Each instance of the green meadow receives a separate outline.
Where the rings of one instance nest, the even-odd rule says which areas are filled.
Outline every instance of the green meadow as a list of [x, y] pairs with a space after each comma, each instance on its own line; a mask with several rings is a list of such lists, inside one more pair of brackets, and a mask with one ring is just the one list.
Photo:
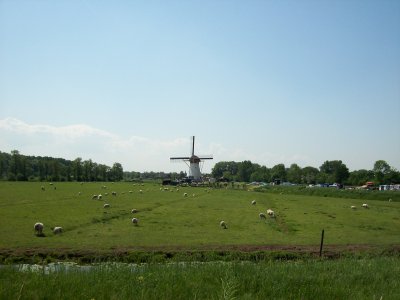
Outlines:
[[[53, 249], [98, 250], [116, 249], [151, 250], [175, 250], [222, 249], [232, 247], [263, 246], [274, 245], [297, 246], [319, 245], [321, 230], [325, 230], [325, 245], [369, 245], [381, 247], [394, 244], [400, 244], [400, 202], [352, 199], [251, 191], [232, 189], [214, 189], [195, 187], [170, 187], [166, 190], [158, 184], [147, 183], [143, 185], [128, 183], [61, 183], [17, 182], [0, 182], [0, 249]], [[34, 234], [33, 225], [41, 221], [44, 225], [44, 237], [38, 237]], [[259, 218], [260, 211], [265, 213], [267, 209], [273, 209], [277, 217], [264, 220]], [[55, 236], [50, 229], [56, 226], [62, 226], [65, 232]], [[228, 229], [223, 229], [218, 225], [222, 219], [227, 223]], [[134, 226], [131, 221], [132, 217], [139, 218], [139, 226]], [[91, 196], [102, 194], [102, 200], [94, 200]], [[369, 209], [360, 207], [365, 202], [369, 204]], [[257, 205], [251, 205], [251, 200], [256, 200]], [[139, 211], [135, 214], [131, 213], [132, 208]], [[110, 204], [109, 208], [102, 207], [106, 203]], [[355, 210], [350, 209], [352, 205], [357, 206]], [[110, 195], [114, 191], [118, 196]]]
[[[259, 192], [245, 189], [190, 187], [164, 187], [154, 183], [137, 184], [129, 183], [70, 183], [0, 182], [0, 261], [0, 299], [400, 299], [400, 287], [398, 279], [400, 275], [399, 247], [400, 243], [400, 202], [342, 197], [307, 195], [299, 195], [288, 190]], [[60, 261], [90, 264], [89, 270], [60, 268], [52, 271], [46, 271], [47, 266]], [[44, 224], [44, 236], [35, 236], [33, 226], [37, 221]], [[325, 232], [323, 257], [317, 259], [322, 228]], [[274, 210], [276, 218], [259, 219], [259, 213]], [[57, 226], [63, 227], [64, 233], [55, 236], [51, 229]], [[138, 227], [131, 223], [132, 216], [139, 219]], [[220, 228], [220, 220], [226, 221], [227, 229]], [[362, 208], [362, 203], [368, 203], [369, 209]], [[101, 193], [102, 199], [91, 199]], [[30, 263], [27, 269], [22, 263]]]

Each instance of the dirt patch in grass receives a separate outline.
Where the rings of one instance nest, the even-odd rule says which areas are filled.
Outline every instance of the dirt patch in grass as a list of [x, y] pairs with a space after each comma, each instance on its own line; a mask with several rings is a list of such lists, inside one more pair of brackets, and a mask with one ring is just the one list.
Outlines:
[[[319, 258], [319, 245], [238, 245], [220, 246], [216, 245], [214, 246], [205, 246], [194, 249], [179, 246], [175, 247], [150, 247], [131, 248], [117, 247], [103, 250], [89, 249], [81, 249], [59, 248], [55, 249], [43, 248], [34, 248], [0, 249], [0, 263], [47, 263], [61, 261], [72, 261], [84, 264], [89, 263], [106, 262], [148, 263], [174, 261], [241, 261], [285, 260], [308, 259], [314, 259]], [[400, 257], [400, 245], [393, 245], [385, 246], [358, 244], [356, 245], [328, 245], [323, 248], [323, 258], [330, 259], [334, 259], [346, 257], [362, 257], [393, 256]]]

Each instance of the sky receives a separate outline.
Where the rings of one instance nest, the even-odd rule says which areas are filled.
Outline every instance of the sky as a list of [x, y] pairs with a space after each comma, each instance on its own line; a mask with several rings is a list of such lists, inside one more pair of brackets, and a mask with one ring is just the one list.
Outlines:
[[375, 161], [384, 160], [392, 167], [400, 170], [400, 1], [393, 0], [279, 1], [236, 0], [192, 1], [154, 1], [0, 0], [0, 151], [9, 152], [14, 149], [25, 155], [62, 157], [68, 159], [82, 158], [109, 165], [119, 161], [126, 171], [188, 171], [184, 162], [170, 163], [170, 156], [190, 155], [190, 136], [196, 136], [195, 154], [213, 155], [214, 159], [203, 164], [203, 172], [209, 172], [217, 161], [249, 161], [270, 167], [278, 164], [320, 167], [325, 160], [342, 160], [350, 170], [372, 169]]

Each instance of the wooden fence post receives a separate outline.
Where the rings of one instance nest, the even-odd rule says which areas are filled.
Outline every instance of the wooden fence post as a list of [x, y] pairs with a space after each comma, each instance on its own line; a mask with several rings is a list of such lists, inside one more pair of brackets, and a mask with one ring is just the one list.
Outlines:
[[321, 258], [322, 254], [323, 245], [324, 235], [324, 228], [322, 231], [321, 237], [320, 250], [319, 255]]

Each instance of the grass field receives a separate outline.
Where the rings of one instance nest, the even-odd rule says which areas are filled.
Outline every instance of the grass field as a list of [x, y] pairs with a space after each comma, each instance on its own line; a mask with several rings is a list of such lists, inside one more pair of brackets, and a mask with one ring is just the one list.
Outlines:
[[39, 271], [19, 271], [10, 266], [0, 268], [0, 299], [7, 299], [353, 299], [387, 300], [400, 298], [400, 259], [382, 257], [370, 259], [312, 260], [306, 261], [272, 261], [261, 263], [240, 263], [236, 262], [226, 263], [217, 262], [202, 264], [197, 263], [149, 264], [132, 266], [128, 265], [102, 265], [94, 267], [89, 271], [60, 271], [48, 273]]
[[[285, 194], [250, 192], [241, 190], [221, 189], [212, 189], [184, 187], [177, 191], [173, 187], [168, 191], [160, 190], [160, 185], [155, 184], [135, 185], [131, 183], [60, 183], [0, 182], [0, 249], [58, 248], [83, 249], [114, 249], [119, 248], [142, 249], [217, 249], [232, 246], [293, 245], [319, 245], [321, 230], [325, 228], [325, 245], [369, 244], [381, 246], [400, 243], [400, 202], [395, 202], [338, 198]], [[45, 224], [45, 237], [35, 237], [32, 226], [39, 221]], [[275, 211], [277, 217], [260, 220], [259, 213], [265, 212], [269, 207]], [[62, 226], [65, 232], [60, 235], [54, 235], [50, 228], [55, 226]], [[130, 222], [133, 216], [139, 218], [139, 226], [135, 226]], [[228, 229], [223, 229], [218, 225], [222, 219], [228, 224]], [[103, 194], [102, 200], [92, 200], [92, 195]], [[363, 209], [360, 204], [368, 202], [370, 209]], [[134, 215], [130, 213], [133, 207], [140, 211]], [[103, 209], [104, 203], [110, 203], [110, 209]], [[257, 200], [257, 205], [251, 205], [251, 200]], [[358, 209], [352, 210], [350, 205], [355, 205]], [[117, 192], [117, 196], [111, 196], [112, 191]], [[189, 197], [183, 197], [183, 193], [187, 193]], [[43, 184], [46, 191], [40, 190]], [[108, 189], [101, 189], [104, 184]]]
[[[135, 185], [131, 183], [62, 183], [0, 182], [0, 262], [7, 265], [0, 265], [0, 299], [247, 299], [400, 299], [400, 261], [399, 257], [400, 235], [400, 201], [371, 200], [295, 194], [283, 191], [259, 192], [234, 189], [210, 189], [189, 187], [162, 189], [156, 184]], [[47, 273], [43, 271], [22, 271], [16, 263], [39, 263], [43, 266], [51, 262], [72, 260], [80, 263], [107, 262], [98, 264], [88, 271], [60, 271]], [[325, 229], [325, 253], [323, 259], [315, 259], [322, 229]], [[39, 221], [45, 224], [44, 237], [34, 235], [33, 224]], [[277, 217], [261, 220], [258, 215], [269, 208], [275, 211]], [[134, 266], [127, 264], [109, 265], [109, 261], [148, 262]], [[55, 236], [50, 229], [61, 225], [65, 232]], [[139, 226], [134, 226], [131, 221], [132, 216], [139, 218]], [[222, 219], [228, 224], [228, 229], [222, 229], [219, 224]], [[102, 200], [93, 200], [92, 195], [103, 194]], [[343, 256], [342, 249], [356, 249]], [[330, 250], [340, 256], [328, 256]], [[367, 201], [369, 209], [360, 207]], [[104, 209], [104, 203], [110, 204], [110, 208]], [[130, 213], [133, 208], [139, 211], [135, 214]], [[251, 200], [256, 200], [257, 205], [251, 205]], [[112, 191], [117, 192], [117, 196], [111, 196]], [[359, 249], [368, 249], [361, 254]], [[357, 210], [350, 209], [353, 204]]]

